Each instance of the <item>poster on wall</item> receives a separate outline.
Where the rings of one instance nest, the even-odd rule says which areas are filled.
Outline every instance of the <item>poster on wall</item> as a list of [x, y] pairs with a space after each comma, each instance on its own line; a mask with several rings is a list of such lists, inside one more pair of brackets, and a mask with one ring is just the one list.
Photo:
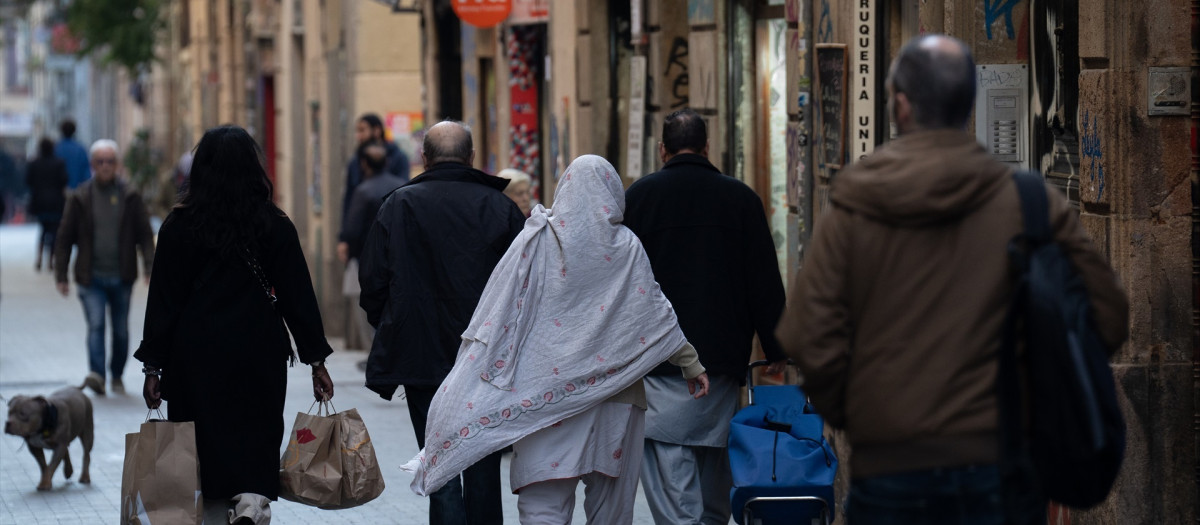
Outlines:
[[841, 169], [845, 156], [846, 76], [846, 46], [842, 44], [817, 44], [816, 49], [816, 61], [817, 71], [816, 86], [819, 106], [817, 127], [819, 140], [817, 155], [819, 163], [824, 167], [830, 169]]
[[390, 140], [396, 144], [409, 158], [410, 166], [415, 167], [421, 165], [419, 143], [420, 136], [416, 136], [425, 129], [424, 116], [422, 112], [399, 112], [393, 111], [385, 113], [384, 122], [385, 128], [390, 135]]
[[538, 26], [511, 26], [506, 33], [506, 58], [509, 65], [510, 91], [510, 125], [509, 134], [511, 142], [509, 166], [529, 174], [532, 180], [531, 190], [535, 199], [540, 199], [540, 169], [538, 97], [539, 66], [542, 57], [536, 55], [539, 35]]

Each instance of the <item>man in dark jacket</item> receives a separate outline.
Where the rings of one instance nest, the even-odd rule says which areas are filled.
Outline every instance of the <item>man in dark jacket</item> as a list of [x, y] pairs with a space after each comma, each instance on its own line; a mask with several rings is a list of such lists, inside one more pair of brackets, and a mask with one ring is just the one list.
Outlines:
[[128, 355], [128, 315], [132, 286], [138, 275], [136, 251], [141, 250], [147, 281], [153, 264], [154, 241], [147, 211], [139, 194], [116, 177], [120, 166], [117, 143], [103, 138], [95, 142], [90, 151], [93, 178], [83, 183], [68, 199], [54, 251], [54, 264], [57, 288], [65, 298], [69, 292], [67, 269], [73, 247], [78, 247], [74, 273], [88, 326], [89, 374], [84, 382], [99, 395], [105, 394], [105, 314], [107, 309], [112, 323], [111, 389], [118, 395], [124, 395], [122, 375]]
[[357, 334], [357, 342], [363, 346], [349, 346], [351, 338], [347, 338], [347, 348], [369, 348], [374, 335], [374, 328], [367, 322], [366, 313], [358, 305], [359, 261], [365, 239], [385, 198], [394, 190], [404, 184], [404, 180], [386, 171], [386, 150], [382, 142], [364, 142], [356, 152], [364, 179], [355, 190], [346, 219], [341, 228], [337, 250], [338, 259], [347, 266], [343, 293], [352, 300], [351, 325], [350, 330]]
[[677, 369], [659, 367], [646, 377], [647, 409], [642, 481], [656, 523], [728, 523], [730, 515], [729, 491], [732, 485], [727, 452], [729, 422], [736, 410], [756, 332], [774, 374], [783, 369], [784, 357], [773, 336], [785, 300], [774, 245], [760, 198], [742, 182], [724, 175], [707, 160], [708, 141], [704, 119], [688, 108], [666, 116], [659, 152], [664, 167], [633, 184], [626, 194], [627, 210], [624, 223], [638, 235], [649, 257], [655, 276], [677, 313], [681, 327], [708, 370], [711, 382], [709, 396], [693, 401]]
[[40, 271], [44, 252], [49, 252], [49, 270], [54, 271], [53, 252], [56, 234], [61, 221], [66, 199], [66, 189], [69, 177], [64, 162], [54, 155], [54, 142], [44, 136], [38, 143], [38, 157], [27, 165], [25, 181], [30, 191], [30, 200], [27, 212], [36, 217], [41, 227], [41, 234], [34, 268]]
[[[887, 78], [888, 105], [899, 136], [839, 175], [832, 184], [830, 209], [819, 221], [803, 267], [792, 286], [789, 306], [778, 328], [779, 341], [800, 366], [813, 404], [831, 426], [844, 429], [852, 450], [850, 458], [851, 485], [846, 513], [850, 523], [936, 523], [953, 519], [966, 523], [1006, 523], [998, 459], [1000, 448], [996, 385], [1003, 329], [1015, 288], [1006, 246], [1023, 228], [1019, 198], [1010, 167], [992, 157], [965, 129], [974, 106], [976, 69], [964, 43], [943, 35], [924, 35], [903, 46]], [[1061, 192], [1047, 186], [1049, 226], [1088, 290], [1097, 330], [1113, 351], [1128, 337], [1128, 301], [1111, 268], [1083, 231], [1078, 215]]]
[[[373, 113], [365, 113], [356, 121], [355, 132], [356, 145], [360, 147], [364, 144], [374, 142], [383, 144], [386, 151], [386, 159], [384, 172], [397, 176], [404, 181], [408, 181], [410, 177], [410, 169], [408, 157], [394, 142], [387, 140], [385, 127], [379, 116]], [[362, 170], [360, 159], [356, 152], [347, 163], [346, 176], [342, 213], [343, 224], [348, 220], [352, 200], [356, 187], [366, 179]]]
[[[425, 172], [391, 194], [379, 210], [365, 243], [360, 262], [361, 305], [377, 330], [367, 364], [366, 386], [387, 399], [403, 384], [419, 447], [425, 447], [425, 420], [435, 391], [452, 368], [464, 332], [494, 267], [523, 226], [525, 218], [511, 199], [501, 192], [509, 182], [471, 168], [474, 152], [469, 129], [460, 122], [444, 121], [430, 128], [424, 140]], [[499, 469], [500, 457], [498, 452], [467, 469], [462, 476], [431, 495], [430, 518], [431, 524], [502, 523]]]

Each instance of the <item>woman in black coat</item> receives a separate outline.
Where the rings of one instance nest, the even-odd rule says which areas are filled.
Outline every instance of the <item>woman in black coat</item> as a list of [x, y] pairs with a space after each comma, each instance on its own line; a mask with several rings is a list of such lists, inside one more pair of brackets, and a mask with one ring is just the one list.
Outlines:
[[208, 130], [196, 148], [188, 191], [162, 225], [149, 289], [144, 338], [134, 357], [145, 363], [144, 396], [149, 407], [156, 407], [166, 398], [170, 421], [194, 421], [206, 515], [221, 515], [234, 500], [240, 513], [250, 503], [246, 521], [253, 523], [268, 515], [267, 500], [277, 499], [287, 364], [295, 361], [288, 334], [290, 329], [301, 362], [312, 365], [314, 397], [327, 399], [333, 396], [333, 385], [323, 361], [332, 353], [324, 334], [315, 294], [294, 224], [272, 202], [272, 186], [261, 163], [261, 149], [243, 129], [229, 125]]
[[43, 252], [50, 252], [49, 269], [54, 270], [53, 251], [57, 231], [61, 221], [66, 200], [65, 195], [68, 178], [65, 163], [54, 155], [54, 143], [48, 138], [44, 137], [39, 140], [37, 157], [27, 165], [25, 182], [31, 193], [28, 213], [38, 219], [41, 229], [35, 267], [40, 272]]

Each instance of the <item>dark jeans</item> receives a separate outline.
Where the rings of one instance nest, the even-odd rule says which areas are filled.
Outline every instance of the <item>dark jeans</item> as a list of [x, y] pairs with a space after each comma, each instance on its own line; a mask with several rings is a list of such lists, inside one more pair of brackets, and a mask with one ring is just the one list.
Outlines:
[[105, 378], [105, 320], [106, 308], [112, 324], [112, 353], [110, 368], [113, 379], [119, 379], [122, 375], [128, 356], [129, 337], [128, 332], [128, 317], [132, 284], [122, 282], [119, 277], [93, 277], [90, 286], [79, 286], [79, 296], [82, 302], [88, 327], [87, 343], [89, 355], [89, 369]]
[[39, 249], [43, 247], [48, 247], [52, 253], [56, 240], [56, 234], [61, 222], [61, 217], [58, 213], [51, 216], [48, 214], [39, 214], [39, 222], [41, 229], [41, 235], [39, 241], [40, 244]]
[[[503, 523], [500, 474], [501, 452], [497, 451], [464, 470], [460, 479], [453, 479], [440, 489], [430, 495], [430, 525], [499, 525]], [[425, 429], [429, 408], [437, 387], [424, 387], [404, 386], [410, 415], [419, 447], [424, 448]]]
[[916, 524], [961, 525], [1004, 525], [1005, 516], [999, 471], [995, 464], [955, 468], [942, 468], [853, 480], [847, 502], [846, 514], [847, 524], [898, 525]]

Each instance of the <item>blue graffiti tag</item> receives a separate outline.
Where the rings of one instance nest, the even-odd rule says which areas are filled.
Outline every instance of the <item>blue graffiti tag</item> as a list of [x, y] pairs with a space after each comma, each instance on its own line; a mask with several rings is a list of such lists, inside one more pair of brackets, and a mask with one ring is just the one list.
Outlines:
[[822, 0], [821, 5], [821, 11], [818, 24], [818, 42], [832, 42], [833, 34], [833, 29], [832, 18], [830, 12], [830, 5], [828, 0]]
[[993, 39], [992, 26], [1002, 14], [1004, 17], [1007, 37], [1011, 40], [1015, 39], [1015, 35], [1013, 23], [1013, 10], [1021, 0], [984, 0], [984, 4], [986, 31], [987, 37], [989, 40]]
[[1090, 179], [1093, 183], [1098, 180], [1099, 186], [1096, 200], [1101, 200], [1105, 186], [1105, 173], [1102, 159], [1103, 155], [1099, 126], [1097, 117], [1091, 115], [1086, 109], [1082, 121], [1082, 133], [1081, 142], [1083, 157], [1089, 161]]

